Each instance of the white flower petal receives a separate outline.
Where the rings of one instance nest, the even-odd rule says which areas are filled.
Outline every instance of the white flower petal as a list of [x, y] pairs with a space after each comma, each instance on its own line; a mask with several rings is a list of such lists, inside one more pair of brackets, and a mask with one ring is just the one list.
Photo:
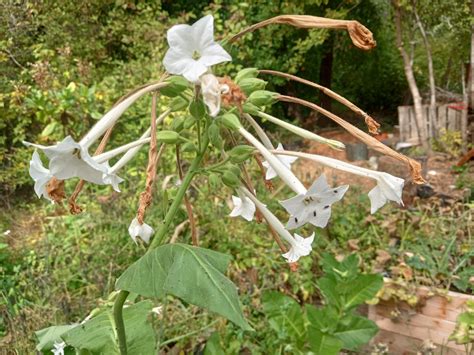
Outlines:
[[220, 111], [221, 99], [221, 86], [216, 76], [212, 74], [205, 74], [200, 77], [201, 89], [202, 93], [204, 102], [209, 109], [209, 113], [211, 117], [216, 117]]
[[384, 206], [387, 201], [387, 199], [384, 195], [379, 185], [376, 185], [368, 194], [371, 204], [371, 214], [373, 214], [380, 208]]
[[39, 155], [36, 149], [33, 154], [32, 159], [30, 163], [29, 173], [35, 182], [34, 187], [35, 192], [39, 198], [43, 197], [51, 201], [52, 200], [46, 190], [47, 185], [50, 180], [53, 176], [48, 169], [44, 167]]
[[287, 259], [287, 261], [290, 263], [298, 261], [300, 257], [309, 255], [312, 250], [312, 243], [314, 239], [315, 234], [313, 233], [310, 237], [304, 238], [295, 233], [294, 238], [295, 241], [288, 252], [282, 255]]
[[50, 351], [55, 355], [64, 355], [64, 349], [66, 345], [65, 342], [54, 342], [53, 346], [55, 347]]
[[167, 39], [170, 49], [178, 50], [187, 56], [191, 58], [193, 53], [193, 51], [197, 49], [197, 44], [195, 40], [194, 33], [192, 26], [185, 24], [180, 24], [171, 27], [167, 32]]
[[197, 21], [192, 25], [192, 29], [194, 37], [195, 44], [197, 44], [197, 47], [201, 49], [205, 48], [213, 43], [214, 43], [214, 19], [212, 15], [206, 15]]
[[148, 244], [151, 236], [154, 232], [153, 228], [147, 224], [145, 223], [141, 224], [139, 223], [137, 218], [134, 218], [131, 223], [128, 230], [129, 234], [135, 243], [136, 243], [136, 238], [139, 237], [146, 243]]
[[170, 48], [166, 53], [164, 58], [163, 63], [167, 71], [172, 74], [176, 74], [181, 75], [185, 72], [188, 67], [193, 65], [195, 61], [192, 57], [186, 55], [181, 51], [174, 48]]
[[209, 67], [220, 63], [232, 60], [232, 57], [224, 50], [222, 46], [217, 43], [213, 43], [202, 49], [201, 56], [198, 61], [203, 64]]
[[191, 61], [193, 62], [189, 62], [182, 74], [187, 80], [193, 83], [197, 83], [199, 80], [200, 76], [204, 74], [208, 69], [208, 67], [201, 63], [197, 61]]
[[[299, 158], [296, 157], [280, 155], [275, 156], [287, 169], [291, 170], [291, 164]], [[266, 161], [265, 160], [262, 164], [267, 170], [265, 178], [266, 180], [270, 180], [277, 176], [276, 172], [270, 164]], [[281, 151], [285, 150], [282, 144], [280, 142], [275, 150]]]
[[232, 200], [233, 202], [234, 208], [229, 215], [231, 217], [235, 217], [240, 216], [248, 221], [252, 221], [256, 210], [256, 207], [254, 203], [248, 197], [244, 196], [242, 196], [242, 198], [236, 196], [232, 196]]

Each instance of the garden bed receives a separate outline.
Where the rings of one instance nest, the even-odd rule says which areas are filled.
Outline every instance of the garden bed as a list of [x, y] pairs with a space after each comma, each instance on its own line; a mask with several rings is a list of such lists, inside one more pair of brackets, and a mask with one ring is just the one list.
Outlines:
[[[376, 337], [372, 340], [373, 344], [381, 343], [388, 344], [389, 354], [409, 354], [426, 353], [421, 351], [432, 345], [436, 346], [434, 353], [447, 355], [462, 354], [466, 353], [465, 347], [449, 340], [449, 336], [453, 333], [458, 315], [463, 312], [467, 300], [474, 300], [474, 296], [453, 292], [447, 292], [440, 290], [432, 290], [426, 287], [418, 287], [413, 298], [415, 306], [410, 306], [407, 301], [399, 301], [392, 298], [387, 300], [381, 299], [378, 304], [369, 306], [368, 314], [370, 319], [374, 321], [379, 326], [380, 330]], [[392, 280], [385, 280], [385, 287], [391, 287]]]

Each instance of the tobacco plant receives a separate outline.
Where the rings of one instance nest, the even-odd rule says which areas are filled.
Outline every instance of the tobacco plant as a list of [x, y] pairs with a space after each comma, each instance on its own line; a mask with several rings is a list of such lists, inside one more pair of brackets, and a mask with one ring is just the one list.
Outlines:
[[[24, 142], [35, 149], [29, 171], [34, 181], [36, 195], [60, 204], [66, 197], [65, 180], [78, 178], [79, 182], [67, 201], [71, 214], [83, 211], [76, 201], [85, 182], [101, 185], [110, 185], [118, 192], [123, 178], [118, 175], [123, 167], [132, 160], [143, 146], [149, 145], [145, 190], [140, 194], [136, 216], [131, 221], [128, 231], [133, 242], [146, 248], [146, 252], [118, 278], [113, 292], [106, 303], [93, 311], [78, 324], [55, 326], [38, 331], [38, 350], [62, 354], [69, 352], [92, 353], [151, 354], [155, 352], [155, 334], [146, 317], [151, 311], [159, 312], [150, 299], [160, 299], [172, 295], [224, 317], [247, 331], [253, 331], [243, 315], [236, 287], [225, 275], [231, 257], [214, 250], [200, 248], [193, 208], [188, 192], [191, 182], [198, 177], [234, 190], [232, 217], [241, 217], [249, 221], [265, 221], [271, 234], [292, 270], [296, 272], [299, 258], [310, 255], [315, 231], [308, 235], [294, 231], [306, 225], [324, 229], [331, 215], [331, 205], [341, 200], [348, 189], [348, 185], [331, 187], [323, 174], [307, 188], [292, 171], [291, 166], [298, 158], [375, 180], [376, 186], [368, 193], [373, 214], [390, 200], [400, 204], [404, 180], [386, 173], [363, 168], [328, 157], [296, 151], [287, 151], [281, 143], [275, 144], [262, 127], [261, 120], [266, 120], [298, 136], [340, 150], [346, 148], [342, 142], [325, 138], [273, 116], [269, 108], [276, 102], [288, 102], [305, 106], [326, 116], [373, 149], [406, 163], [411, 170], [413, 182], [423, 182], [418, 163], [388, 148], [373, 137], [330, 112], [311, 102], [265, 90], [266, 81], [258, 76], [275, 75], [316, 87], [348, 107], [363, 118], [371, 134], [377, 133], [379, 125], [374, 119], [346, 99], [328, 89], [304, 79], [276, 71], [245, 68], [232, 77], [214, 75], [213, 67], [233, 59], [227, 50], [238, 51], [238, 38], [262, 27], [273, 24], [286, 24], [303, 28], [330, 28], [347, 30], [355, 46], [367, 51], [375, 46], [371, 32], [357, 21], [346, 21], [298, 15], [283, 15], [258, 23], [219, 43], [214, 40], [213, 16], [207, 15], [193, 24], [173, 26], [167, 33], [169, 48], [162, 61], [166, 70], [157, 82], [145, 84], [124, 96], [78, 141], [69, 136], [52, 146]], [[150, 126], [139, 138], [117, 148], [105, 150], [121, 114], [147, 93], [152, 95]], [[160, 194], [165, 211], [164, 220], [148, 220], [145, 213], [153, 201], [153, 190], [156, 185], [156, 173], [165, 149], [174, 151], [180, 180], [176, 194], [168, 196], [166, 191]], [[247, 170], [252, 161], [261, 169], [265, 188], [272, 189], [271, 179], [279, 178], [294, 194], [279, 202], [289, 217], [285, 226], [261, 200], [256, 191], [257, 183]], [[192, 245], [177, 243], [171, 238], [175, 217], [184, 203], [192, 233]], [[336, 276], [329, 288], [338, 288], [340, 280]], [[40, 153], [50, 160], [45, 168]], [[323, 293], [329, 293], [330, 289], [320, 286]], [[324, 315], [312, 311], [317, 318]]]

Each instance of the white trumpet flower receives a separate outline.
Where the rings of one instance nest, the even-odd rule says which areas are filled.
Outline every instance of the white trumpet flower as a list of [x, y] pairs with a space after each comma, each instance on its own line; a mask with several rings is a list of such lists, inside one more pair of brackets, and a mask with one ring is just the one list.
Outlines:
[[219, 44], [214, 41], [214, 20], [212, 15], [207, 15], [191, 25], [182, 24], [171, 27], [167, 32], [167, 40], [170, 47], [166, 53], [163, 62], [168, 73], [182, 75], [190, 82], [197, 83], [199, 79], [211, 66], [222, 62], [231, 61], [231, 57]]
[[131, 223], [128, 229], [129, 234], [135, 243], [137, 243], [136, 239], [139, 237], [147, 244], [148, 244], [151, 237], [151, 236], [154, 232], [153, 228], [147, 224], [146, 223], [140, 224], [137, 218], [134, 218]]
[[309, 255], [312, 249], [311, 245], [314, 239], [315, 234], [313, 233], [310, 237], [304, 238], [296, 234], [293, 236], [289, 233], [278, 219], [271, 211], [251, 193], [246, 188], [242, 187], [238, 189], [239, 191], [253, 201], [253, 202], [265, 218], [271, 227], [285, 240], [290, 244], [290, 248], [288, 252], [281, 255], [290, 263], [298, 261], [300, 257]]
[[323, 173], [312, 185], [305, 194], [301, 194], [287, 200], [279, 202], [290, 214], [290, 218], [285, 228], [292, 229], [298, 228], [309, 222], [315, 226], [324, 228], [327, 224], [331, 214], [331, 205], [342, 198], [349, 187], [348, 185], [340, 186], [336, 188], [331, 188], [327, 182]]
[[280, 159], [273, 154], [249, 132], [245, 128], [242, 127], [238, 128], [239, 133], [253, 145], [263, 156], [276, 173], [292, 190], [298, 194], [305, 194], [307, 190], [304, 186], [288, 167], [285, 166]]
[[[269, 162], [265, 160], [262, 164], [266, 169], [267, 169], [265, 178], [266, 180], [270, 180], [274, 178], [278, 175]], [[283, 156], [277, 156], [277, 157], [287, 169], [291, 170], [291, 164], [297, 160], [297, 157], [285, 156], [281, 155]], [[276, 149], [278, 151], [283, 151], [285, 150], [281, 143], [279, 143]]]
[[234, 207], [229, 216], [234, 217], [240, 216], [248, 221], [252, 221], [256, 210], [255, 204], [249, 198], [239, 192], [239, 197], [235, 196], [232, 196], [232, 199]]
[[320, 136], [307, 130], [284, 121], [277, 118], [264, 112], [258, 111], [258, 116], [271, 122], [303, 138], [311, 140], [328, 145], [335, 149], [344, 149], [345, 145], [341, 142], [323, 137]]
[[287, 151], [273, 151], [274, 153], [279, 154], [297, 157], [299, 157], [320, 163], [332, 168], [373, 179], [377, 182], [377, 186], [372, 189], [368, 194], [371, 202], [371, 213], [374, 214], [377, 210], [385, 205], [389, 201], [393, 201], [403, 206], [402, 195], [404, 180], [384, 172], [376, 171], [360, 167], [335, 159], [313, 154]]

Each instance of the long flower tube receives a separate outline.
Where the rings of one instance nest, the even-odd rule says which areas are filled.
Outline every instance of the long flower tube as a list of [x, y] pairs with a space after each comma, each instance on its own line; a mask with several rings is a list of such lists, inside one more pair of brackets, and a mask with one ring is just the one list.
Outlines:
[[275, 150], [271, 153], [282, 155], [292, 156], [306, 159], [317, 162], [332, 168], [376, 180], [377, 184], [368, 194], [371, 202], [371, 214], [375, 213], [379, 208], [383, 207], [388, 200], [393, 201], [403, 206], [402, 196], [402, 192], [404, 184], [404, 180], [386, 173], [372, 170], [357, 166], [335, 159], [323, 156], [312, 154], [290, 151], [279, 151]]
[[266, 113], [258, 110], [258, 116], [262, 118], [266, 119], [275, 124], [303, 138], [315, 141], [321, 143], [326, 144], [335, 149], [345, 149], [345, 145], [343, 143], [336, 140], [329, 139], [322, 137], [307, 130], [291, 124]]
[[352, 135], [373, 149], [381, 153], [392, 157], [409, 165], [412, 177], [414, 183], [419, 184], [426, 183], [421, 174], [421, 164], [418, 162], [408, 157], [393, 150], [373, 137], [354, 126], [340, 117], [311, 102], [295, 97], [281, 95], [276, 98], [280, 101], [295, 103], [305, 106], [323, 114], [344, 128]]
[[311, 245], [314, 239], [314, 232], [309, 238], [304, 238], [296, 234], [293, 237], [273, 213], [249, 191], [244, 187], [240, 187], [239, 192], [243, 194], [251, 200], [266, 219], [268, 223], [280, 236], [290, 244], [290, 250], [283, 255], [289, 263], [296, 262], [300, 257], [309, 255], [312, 249]]
[[82, 139], [79, 143], [85, 149], [89, 148], [99, 137], [103, 135], [108, 128], [112, 126], [125, 111], [129, 107], [138, 99], [147, 93], [165, 87], [170, 83], [164, 82], [160, 82], [158, 83], [152, 84], [141, 89], [128, 97], [114, 107], [103, 116]]
[[257, 135], [265, 147], [270, 150], [275, 148], [274, 147], [272, 143], [268, 136], [262, 128], [249, 113], [244, 113], [243, 116], [250, 124], [257, 134]]
[[92, 159], [99, 163], [103, 163], [111, 159], [120, 154], [138, 146], [142, 147], [141, 146], [150, 142], [151, 138], [147, 137], [149, 138], [145, 138], [139, 139], [133, 142], [120, 146], [111, 150], [92, 157]]
[[292, 190], [298, 194], [305, 194], [307, 190], [304, 186], [294, 174], [274, 155], [257, 139], [249, 132], [243, 127], [239, 127], [238, 130], [241, 135], [246, 139], [263, 155], [266, 160], [279, 176]]
[[[109, 171], [110, 173], [114, 173], [121, 169], [124, 166], [136, 155], [142, 146], [143, 145], [139, 145], [129, 150], [111, 167]], [[158, 125], [171, 113], [171, 109], [166, 109], [156, 120], [156, 125]], [[149, 127], [143, 134], [140, 138], [140, 139], [144, 139], [150, 136], [151, 132], [151, 127]]]

